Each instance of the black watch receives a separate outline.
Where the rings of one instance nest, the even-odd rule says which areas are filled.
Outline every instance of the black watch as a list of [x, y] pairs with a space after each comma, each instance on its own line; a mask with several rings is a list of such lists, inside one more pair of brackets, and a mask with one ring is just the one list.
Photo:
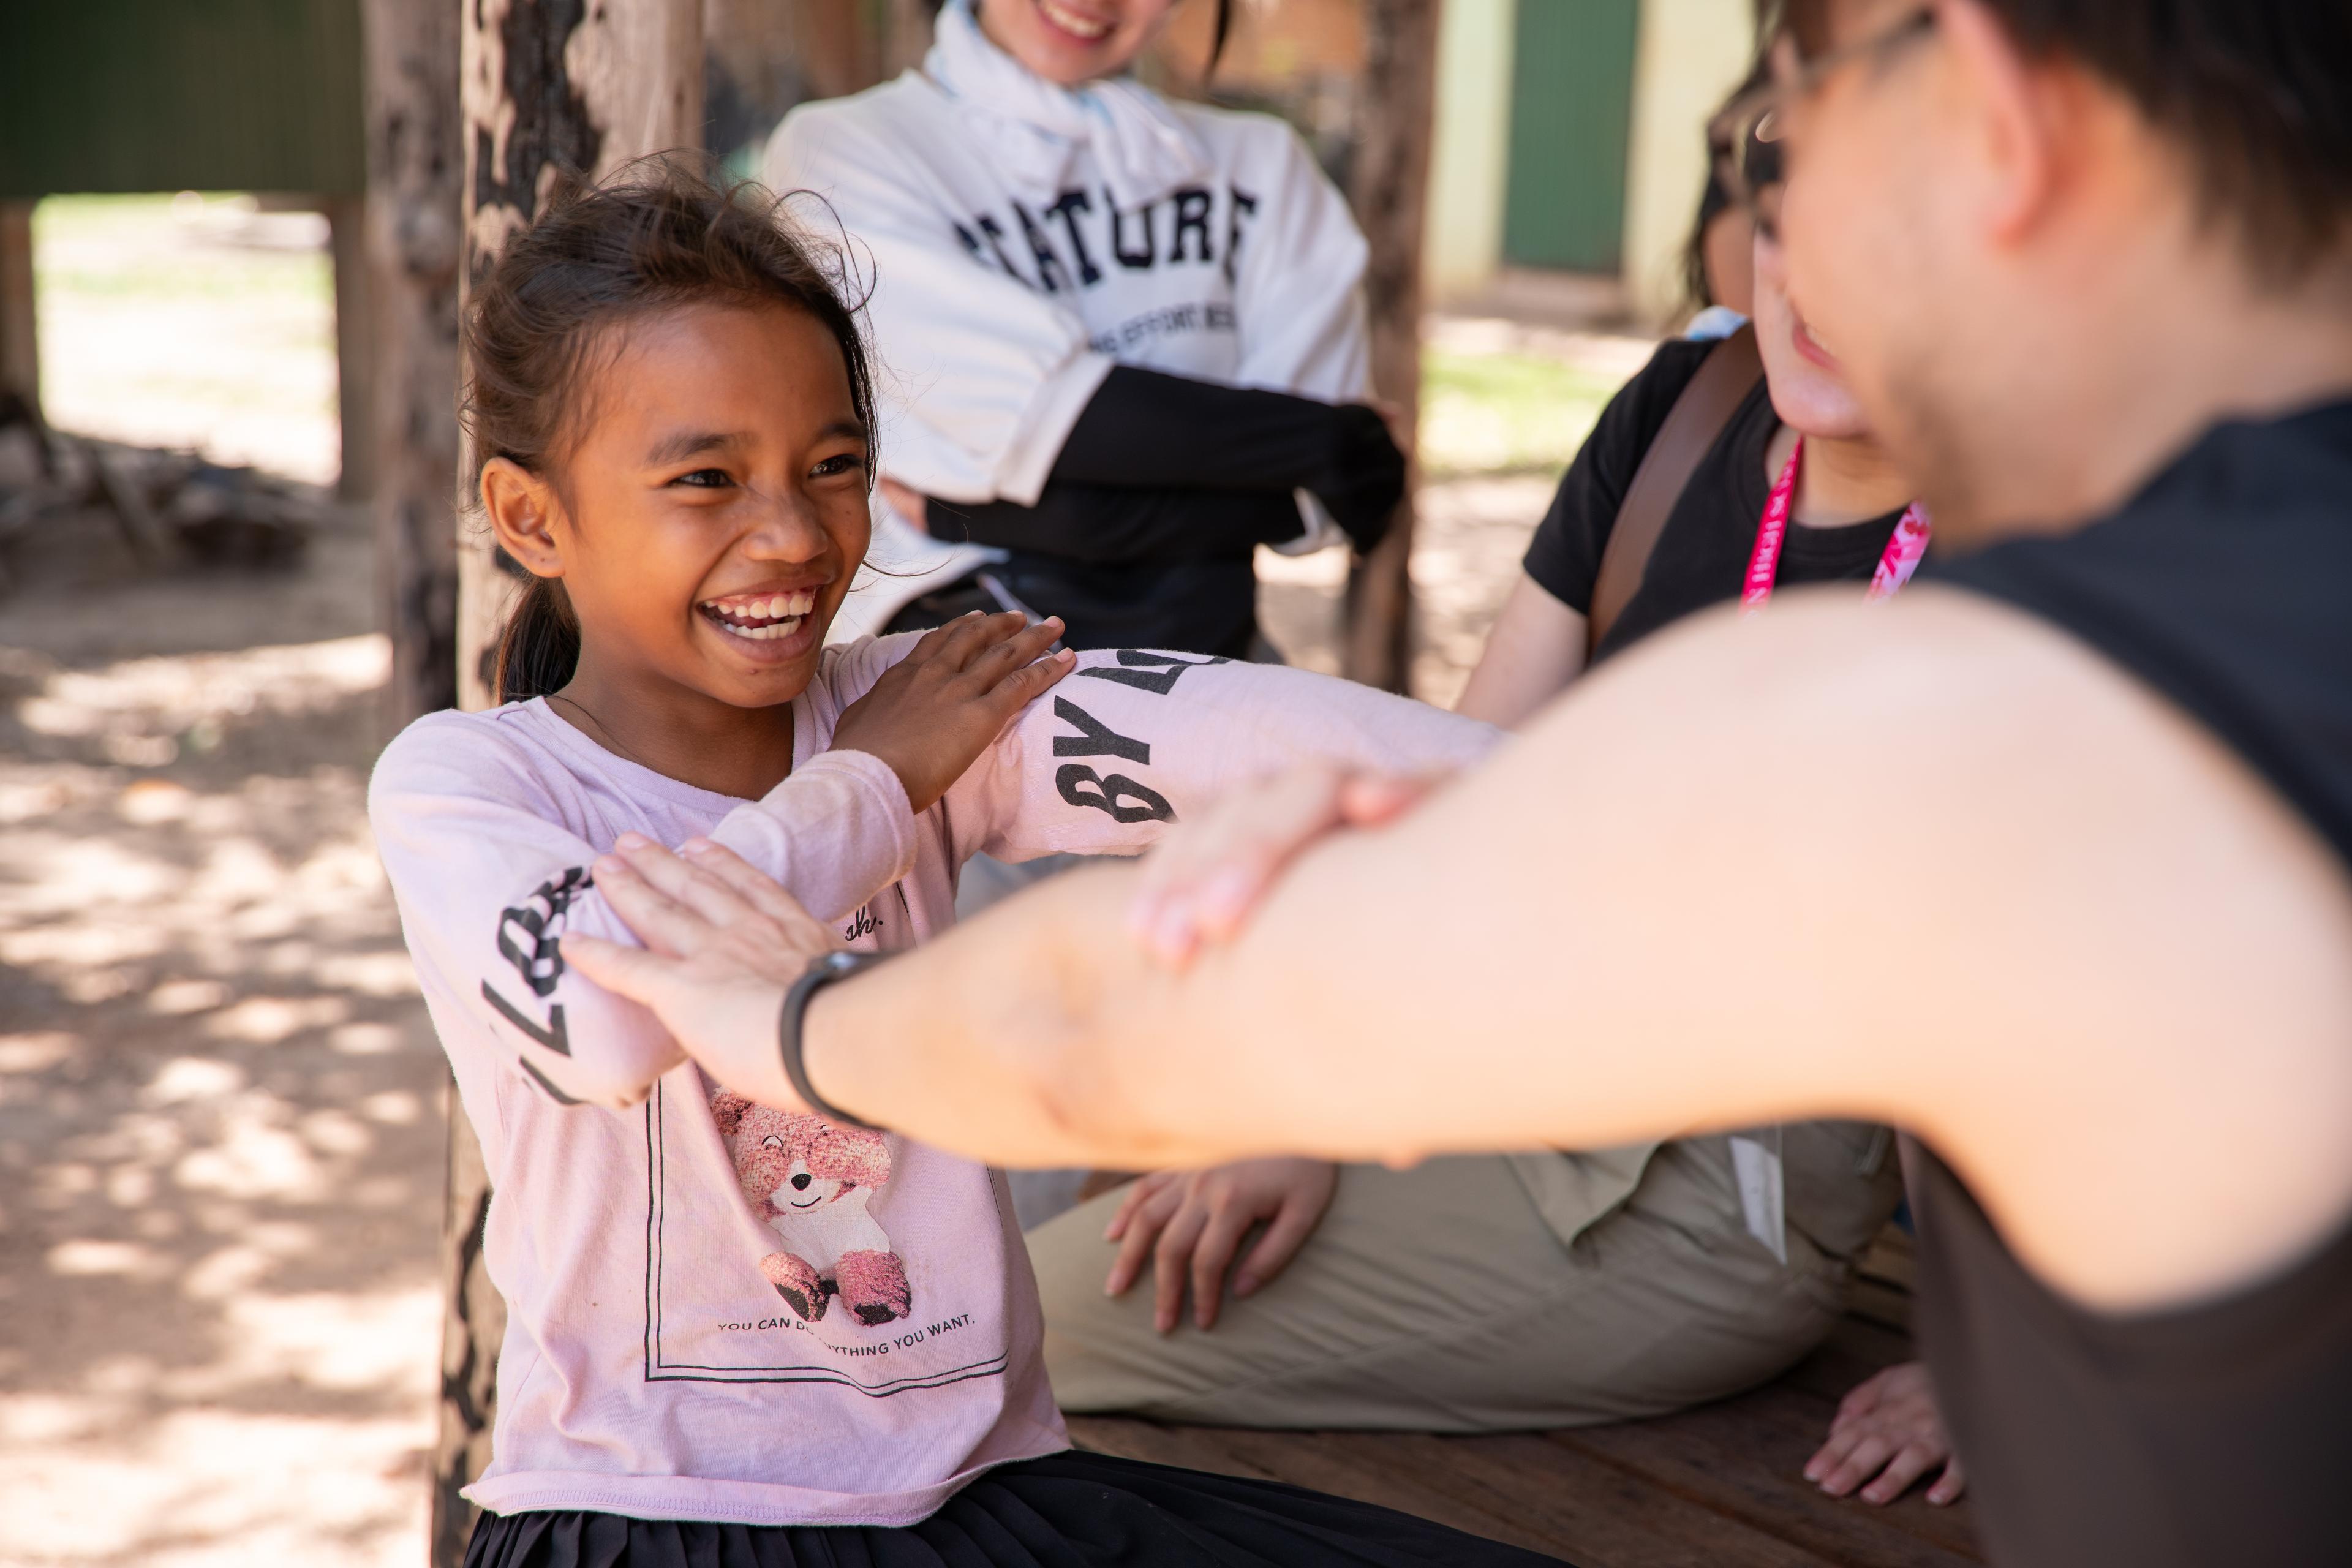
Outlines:
[[837, 1125], [877, 1131], [873, 1124], [833, 1106], [817, 1093], [810, 1083], [804, 1065], [802, 1025], [809, 1001], [818, 990], [880, 963], [887, 954], [835, 951], [818, 957], [787, 992], [782, 1005], [779, 1026], [781, 1060], [790, 1085], [812, 1113]]

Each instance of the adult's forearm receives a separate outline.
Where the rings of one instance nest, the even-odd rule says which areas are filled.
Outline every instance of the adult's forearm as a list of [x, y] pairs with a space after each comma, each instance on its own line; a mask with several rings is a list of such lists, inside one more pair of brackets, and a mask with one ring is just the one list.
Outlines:
[[1144, 961], [1124, 926], [1136, 873], [1124, 865], [1091, 867], [1052, 880], [992, 909], [986, 916], [871, 973], [820, 992], [804, 1018], [805, 1063], [818, 1091], [845, 1110], [919, 1140], [1006, 1165], [1178, 1164], [1222, 1158], [1218, 1075], [1206, 1070], [1170, 1081], [1151, 1010], [1181, 984]]
[[[1727, 648], [1643, 683], [1607, 681], [1393, 826], [1338, 836], [1303, 855], [1235, 939], [1171, 975], [1148, 963], [1126, 926], [1128, 875], [1109, 869], [1045, 884], [826, 998], [810, 1058], [819, 1089], [875, 1121], [998, 1163], [1189, 1164], [1273, 1152], [1394, 1160], [1437, 1151], [1590, 1145], [1814, 1110], [1884, 1114], [1883, 1074], [1860, 1071], [1824, 1105], [1820, 1085], [1870, 1059], [1867, 1021], [1902, 1016], [1909, 956], [1949, 942], [1937, 910], [1931, 935], [1893, 921], [1844, 879], [1874, 870], [1874, 852], [1816, 809], [1824, 783], [1746, 765], [1782, 748], [1775, 718], [1719, 679]], [[1823, 923], [1841, 930], [1839, 1013], [1821, 1006], [1818, 948]], [[1706, 722], [1660, 728], [1656, 704], [1703, 708]], [[1723, 780], [1745, 777], [1753, 799], [1727, 811]], [[1788, 839], [1759, 839], [1756, 822], [1794, 823]], [[1870, 798], [1902, 798], [1892, 780]]]
[[[1336, 837], [1304, 856], [1235, 939], [1176, 976], [1149, 967], [1125, 927], [1129, 872], [1107, 868], [1048, 883], [820, 1000], [808, 1059], [819, 1091], [921, 1140], [1001, 1163], [1188, 1165], [1277, 1151], [1351, 1159], [1617, 1142], [1825, 1114], [1899, 1121], [1925, 1134], [1966, 1180], [2024, 1264], [2083, 1303], [2111, 1311], [2174, 1306], [2284, 1268], [2343, 1224], [2352, 1071], [2340, 1044], [2352, 1022], [2352, 889], [2306, 825], [2184, 718], [2084, 648], [2011, 613], [1924, 587], [1889, 607], [1794, 591], [1757, 624], [1720, 613], [1660, 635], [1590, 680], [1482, 767], [1391, 826]], [[2176, 1150], [2218, 1150], [2184, 1185]]]

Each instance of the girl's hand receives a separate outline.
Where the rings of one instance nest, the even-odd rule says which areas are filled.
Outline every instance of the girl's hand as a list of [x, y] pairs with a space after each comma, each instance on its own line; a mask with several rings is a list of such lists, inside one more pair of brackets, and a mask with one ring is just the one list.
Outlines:
[[1942, 1421], [1927, 1366], [1916, 1361], [1885, 1369], [1848, 1394], [1841, 1404], [1826, 1443], [1807, 1463], [1803, 1474], [1831, 1496], [1844, 1497], [1867, 1479], [1861, 1497], [1873, 1504], [1885, 1505], [1898, 1499], [1917, 1478], [1940, 1465], [1943, 1470], [1926, 1493], [1929, 1503], [1942, 1505], [1955, 1501], [1965, 1490], [1965, 1475]]
[[930, 632], [843, 714], [831, 740], [832, 749], [862, 751], [879, 757], [898, 775], [916, 814], [927, 810], [974, 763], [1022, 708], [1055, 684], [1076, 666], [1076, 653], [1046, 654], [1064, 628], [1055, 617], [1030, 626], [1017, 611], [989, 615], [974, 612]]
[[1302, 851], [1339, 826], [1372, 826], [1390, 821], [1423, 798], [1440, 780], [1357, 773], [1327, 762], [1301, 765], [1253, 788], [1234, 792], [1204, 816], [1173, 830], [1144, 860], [1142, 880], [1129, 912], [1129, 929], [1147, 952], [1171, 969], [1182, 970], [1203, 944], [1226, 941], [1238, 932], [1276, 877]]
[[1234, 1276], [1234, 1298], [1250, 1296], [1286, 1268], [1327, 1210], [1336, 1189], [1338, 1166], [1320, 1161], [1276, 1158], [1236, 1163], [1202, 1172], [1148, 1173], [1130, 1185], [1105, 1236], [1122, 1244], [1106, 1284], [1106, 1294], [1122, 1296], [1136, 1281], [1149, 1259], [1155, 1268], [1155, 1326], [1163, 1335], [1176, 1327], [1188, 1280], [1192, 1291], [1195, 1324], [1205, 1331], [1217, 1321], [1225, 1274], [1249, 1228], [1263, 1220], [1267, 1227]]
[[596, 984], [647, 1006], [684, 1049], [722, 1084], [764, 1104], [805, 1110], [783, 1073], [778, 1046], [778, 1020], [785, 993], [816, 958], [838, 946], [832, 930], [813, 919], [786, 889], [722, 847], [703, 839], [688, 840], [681, 857], [638, 835], [624, 834], [612, 853], [598, 858], [592, 868], [597, 890], [646, 944], [643, 949], [573, 933], [561, 941], [562, 958]]

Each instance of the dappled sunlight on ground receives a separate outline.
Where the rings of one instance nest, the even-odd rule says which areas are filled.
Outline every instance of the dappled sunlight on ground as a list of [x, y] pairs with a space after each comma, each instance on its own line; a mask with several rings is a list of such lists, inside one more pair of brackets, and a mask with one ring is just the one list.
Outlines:
[[[368, 623], [365, 540], [326, 539], [298, 577], [202, 576], [82, 591], [69, 606], [11, 600], [0, 611], [0, 1508], [7, 1563], [193, 1568], [218, 1563], [412, 1564], [421, 1560], [439, 1306], [433, 1265], [441, 1201], [442, 1075], [362, 815], [387, 650]], [[342, 634], [274, 643], [274, 626]], [[222, 648], [239, 625], [258, 647]]]

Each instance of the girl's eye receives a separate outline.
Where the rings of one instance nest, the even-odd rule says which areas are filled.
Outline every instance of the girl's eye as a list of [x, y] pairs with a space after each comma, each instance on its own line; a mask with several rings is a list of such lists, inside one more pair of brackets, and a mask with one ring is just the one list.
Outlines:
[[811, 477], [830, 477], [863, 469], [862, 458], [854, 454], [842, 454], [821, 460], [811, 470]]
[[698, 488], [726, 488], [733, 484], [732, 477], [722, 468], [708, 468], [680, 476], [670, 482]]

